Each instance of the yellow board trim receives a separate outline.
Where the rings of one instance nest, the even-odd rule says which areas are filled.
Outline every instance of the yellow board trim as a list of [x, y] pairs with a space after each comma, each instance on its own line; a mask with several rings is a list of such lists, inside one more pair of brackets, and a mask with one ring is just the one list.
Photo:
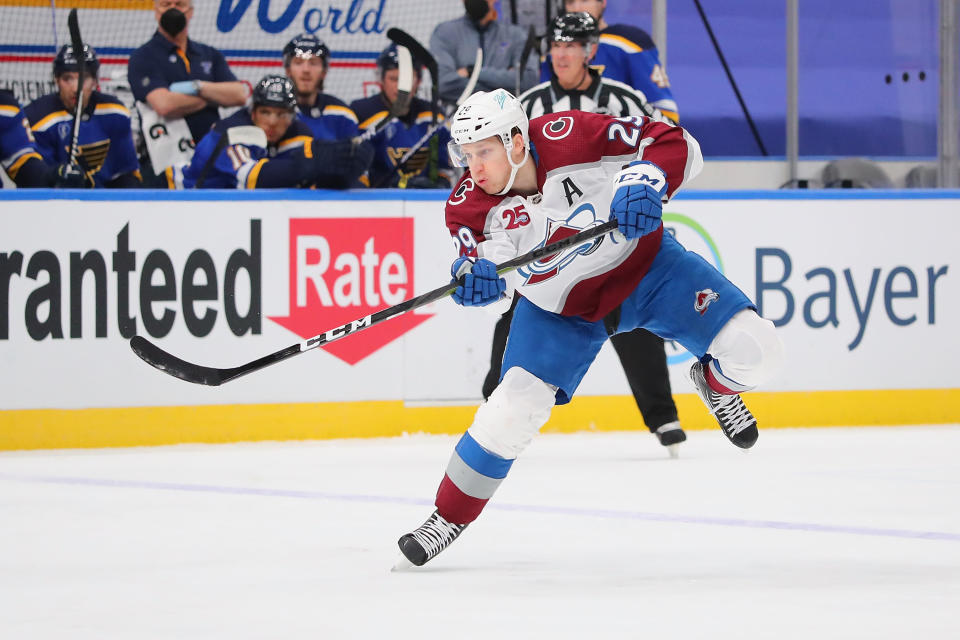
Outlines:
[[[118, 447], [273, 440], [301, 440], [398, 436], [406, 433], [461, 434], [471, 423], [476, 406], [410, 407], [399, 401], [195, 406], [58, 410], [0, 410], [0, 450]], [[793, 392], [748, 393], [748, 403], [760, 423], [761, 430], [772, 428], [960, 423], [960, 389], [925, 389], [913, 390]], [[544, 432], [613, 431], [645, 429], [631, 396], [584, 396], [554, 410]], [[697, 397], [689, 393], [674, 396], [685, 430], [717, 429], [716, 424]]]

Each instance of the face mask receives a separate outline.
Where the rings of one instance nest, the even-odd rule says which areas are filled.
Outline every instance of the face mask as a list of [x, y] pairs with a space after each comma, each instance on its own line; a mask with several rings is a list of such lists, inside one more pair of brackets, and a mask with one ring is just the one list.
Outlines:
[[160, 25], [170, 36], [175, 37], [185, 29], [187, 22], [185, 14], [176, 8], [170, 8], [163, 13], [160, 18]]
[[467, 14], [473, 22], [478, 23], [491, 11], [486, 0], [465, 0], [465, 9]]

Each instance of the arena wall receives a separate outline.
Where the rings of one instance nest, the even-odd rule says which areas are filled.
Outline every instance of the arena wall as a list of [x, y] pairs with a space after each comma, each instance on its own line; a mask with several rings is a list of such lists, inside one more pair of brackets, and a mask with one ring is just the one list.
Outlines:
[[[0, 198], [0, 450], [401, 435], [408, 432], [459, 433], [469, 424], [486, 370], [495, 315], [441, 301], [219, 387], [194, 386], [150, 368], [129, 351], [128, 338], [139, 333], [186, 360], [217, 366], [241, 364], [444, 284], [454, 251], [443, 221], [442, 192], [102, 192], [4, 191]], [[778, 324], [788, 351], [788, 367], [748, 400], [763, 427], [960, 423], [960, 337], [960, 283], [956, 244], [960, 191], [686, 192], [666, 207], [665, 224], [685, 245], [718, 266]], [[637, 429], [643, 426], [614, 353], [605, 346], [571, 406], [559, 407], [545, 429], [559, 431]], [[686, 379], [692, 356], [668, 344], [672, 381], [685, 429], [715, 428]]]

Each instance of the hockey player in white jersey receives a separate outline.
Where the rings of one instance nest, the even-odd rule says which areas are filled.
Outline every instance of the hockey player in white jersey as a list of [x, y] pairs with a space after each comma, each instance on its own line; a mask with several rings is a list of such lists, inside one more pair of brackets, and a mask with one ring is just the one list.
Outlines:
[[[595, 54], [600, 32], [597, 21], [586, 11], [563, 14], [554, 19], [548, 34], [551, 70], [550, 80], [534, 87], [518, 98], [528, 117], [532, 118], [559, 111], [578, 110], [617, 116], [647, 116], [654, 120], [672, 123], [648, 103], [645, 95], [620, 82], [605, 78], [589, 64]], [[611, 343], [623, 367], [632, 393], [645, 425], [672, 456], [678, 456], [680, 444], [686, 440], [672, 394], [663, 339], [643, 328], [611, 335]], [[502, 315], [495, 326], [491, 357], [491, 366], [483, 385], [484, 398], [488, 397], [498, 382], [513, 309]]]
[[[690, 371], [694, 386], [730, 441], [741, 449], [753, 446], [758, 436], [756, 421], [739, 396], [764, 381], [782, 364], [783, 350], [772, 323], [760, 317], [749, 298], [707, 262], [662, 231], [662, 205], [703, 167], [698, 143], [681, 128], [637, 116], [623, 118], [573, 111], [550, 114], [529, 121], [517, 99], [503, 90], [474, 94], [456, 111], [451, 128], [451, 156], [468, 168], [446, 202], [446, 225], [461, 251], [452, 266], [453, 277], [466, 276], [452, 297], [463, 306], [490, 305], [509, 294], [520, 296], [511, 326], [499, 385], [476, 413], [473, 422], [455, 448], [437, 493], [434, 512], [421, 527], [401, 537], [398, 544], [406, 561], [421, 566], [447, 547], [481, 512], [518, 457], [547, 420], [554, 405], [568, 402], [609, 334], [644, 327], [665, 338], [675, 340], [699, 358]], [[509, 284], [496, 273], [495, 264], [608, 220], [617, 219], [619, 231], [545, 258], [509, 274]]]

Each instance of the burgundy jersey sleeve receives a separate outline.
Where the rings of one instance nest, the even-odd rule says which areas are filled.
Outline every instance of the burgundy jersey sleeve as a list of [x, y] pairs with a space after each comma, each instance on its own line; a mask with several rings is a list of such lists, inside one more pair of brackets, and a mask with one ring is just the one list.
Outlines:
[[458, 251], [458, 256], [468, 255], [474, 257], [483, 257], [483, 250], [479, 248], [480, 244], [489, 240], [497, 231], [490, 228], [490, 213], [502, 200], [502, 196], [492, 196], [487, 194], [475, 184], [467, 170], [452, 190], [445, 207], [445, 220]]
[[635, 159], [647, 160], [659, 166], [665, 173], [668, 183], [668, 197], [702, 169], [702, 156], [697, 142], [681, 127], [652, 120], [644, 116], [617, 117], [601, 114], [576, 111], [566, 111], [541, 116], [530, 121], [530, 137], [535, 149], [540, 149], [538, 169], [540, 181], [550, 172], [563, 167], [603, 162], [620, 162], [626, 164]]

